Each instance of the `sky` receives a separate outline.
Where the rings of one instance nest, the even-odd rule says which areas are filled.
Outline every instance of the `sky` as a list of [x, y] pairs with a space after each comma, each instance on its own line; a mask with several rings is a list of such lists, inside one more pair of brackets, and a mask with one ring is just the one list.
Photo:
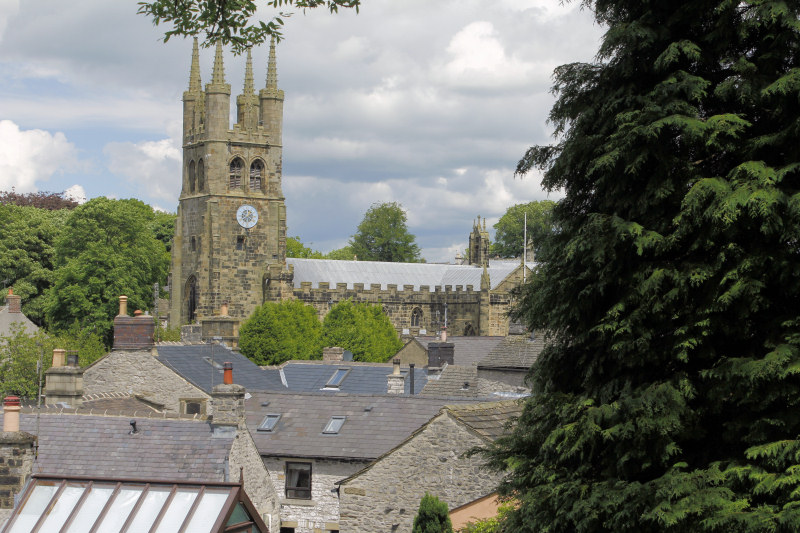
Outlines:
[[[277, 55], [279, 87], [285, 91], [283, 147], [283, 191], [286, 197], [288, 233], [323, 253], [344, 246], [371, 204], [397, 201], [407, 210], [408, 226], [428, 261], [449, 261], [466, 248], [473, 221], [481, 215], [490, 227], [514, 204], [560, 197], [560, 191], [542, 191], [538, 173], [514, 178], [514, 166], [530, 145], [553, 143], [552, 130], [546, 119], [555, 97], [550, 92], [553, 71], [559, 64], [593, 60], [603, 31], [579, 4], [550, 0], [364, 0], [360, 12], [313, 10], [288, 17]], [[137, 12], [136, 0], [0, 0], [0, 190], [69, 192], [76, 197], [137, 198], [161, 210], [176, 212], [180, 190], [182, 95], [188, 84], [191, 40], [175, 38], [163, 43], [163, 30]], [[225, 51], [225, 80], [232, 85], [232, 103], [242, 90], [245, 60]], [[252, 50], [257, 89], [265, 83], [268, 46]], [[213, 49], [201, 49], [202, 83], [210, 81]]]

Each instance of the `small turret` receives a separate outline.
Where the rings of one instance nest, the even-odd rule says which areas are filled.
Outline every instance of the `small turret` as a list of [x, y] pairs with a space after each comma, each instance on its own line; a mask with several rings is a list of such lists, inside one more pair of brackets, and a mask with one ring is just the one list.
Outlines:
[[198, 129], [202, 121], [203, 101], [199, 61], [198, 41], [195, 37], [193, 47], [188, 90], [183, 93], [184, 110], [183, 115], [183, 127], [184, 141], [186, 142], [189, 136], [194, 134]]
[[260, 121], [270, 138], [270, 145], [282, 146], [282, 123], [283, 113], [284, 91], [278, 89], [277, 80], [277, 73], [275, 43], [275, 39], [273, 36], [270, 46], [269, 58], [267, 72], [266, 87], [260, 91], [259, 96], [261, 104], [260, 109]]
[[489, 254], [489, 234], [486, 228], [486, 222], [485, 217], [481, 225], [481, 217], [478, 215], [477, 220], [473, 225], [473, 229], [469, 237], [469, 264], [477, 266], [484, 266], [488, 264]]
[[237, 122], [242, 129], [251, 130], [256, 128], [260, 116], [259, 105], [259, 97], [255, 94], [251, 50], [249, 47], [247, 51], [246, 66], [243, 93], [237, 97]]
[[230, 128], [230, 99], [231, 89], [230, 85], [225, 83], [222, 43], [217, 41], [211, 84], [206, 85], [206, 103], [205, 107], [206, 117], [206, 131], [210, 139], [222, 139]]

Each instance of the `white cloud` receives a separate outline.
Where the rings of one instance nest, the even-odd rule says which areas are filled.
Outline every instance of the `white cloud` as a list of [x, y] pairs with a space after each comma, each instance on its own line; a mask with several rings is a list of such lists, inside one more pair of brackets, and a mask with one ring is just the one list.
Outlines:
[[87, 197], [85, 189], [79, 184], [75, 184], [64, 191], [65, 198], [67, 198], [77, 202], [77, 203], [82, 204], [87, 201]]
[[2, 40], [3, 34], [9, 20], [15, 16], [19, 9], [19, 0], [0, 0], [0, 40]]
[[37, 190], [37, 182], [46, 181], [56, 173], [76, 169], [79, 165], [75, 147], [69, 142], [61, 131], [54, 134], [43, 130], [21, 130], [18, 125], [9, 120], [1, 120], [0, 125], [0, 190], [10, 190], [12, 186], [19, 192], [33, 192]]
[[108, 167], [111, 172], [127, 177], [138, 190], [140, 195], [175, 201], [180, 191], [181, 182], [181, 151], [170, 138], [157, 141], [149, 141], [137, 143], [125, 142], [116, 142], [108, 143], [103, 150], [108, 159]]

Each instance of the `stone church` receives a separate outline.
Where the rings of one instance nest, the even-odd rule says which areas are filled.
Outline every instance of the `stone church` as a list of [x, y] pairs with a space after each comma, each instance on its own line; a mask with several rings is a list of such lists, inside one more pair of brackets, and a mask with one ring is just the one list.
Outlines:
[[281, 186], [283, 91], [278, 89], [275, 44], [271, 43], [265, 86], [256, 93], [251, 55], [248, 50], [242, 93], [236, 97], [236, 123], [230, 127], [231, 86], [226, 83], [221, 45], [217, 45], [211, 81], [202, 89], [197, 42], [192, 55], [188, 90], [183, 93], [183, 175], [171, 266], [171, 296], [169, 317], [170, 325], [201, 324], [204, 339], [216, 336], [236, 342], [238, 327], [262, 302], [296, 298], [316, 308], [321, 320], [334, 304], [347, 298], [381, 305], [400, 335], [434, 334], [446, 326], [450, 335], [507, 335], [511, 292], [529, 271], [530, 263], [489, 260], [489, 234], [479, 216], [469, 236], [469, 264], [394, 263], [286, 258], [286, 208]]

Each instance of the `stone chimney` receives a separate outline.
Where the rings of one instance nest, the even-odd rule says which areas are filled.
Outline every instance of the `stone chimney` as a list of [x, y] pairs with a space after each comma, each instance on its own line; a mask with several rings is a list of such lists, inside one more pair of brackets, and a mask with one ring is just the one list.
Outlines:
[[21, 313], [21, 296], [13, 294], [13, 289], [9, 288], [7, 297], [6, 299], [8, 307], [8, 313]]
[[454, 365], [454, 344], [450, 342], [432, 342], [428, 344], [428, 368], [441, 368], [446, 365]]
[[212, 416], [212, 423], [215, 428], [224, 427], [235, 429], [246, 429], [245, 394], [245, 387], [233, 383], [233, 368], [232, 363], [226, 361], [223, 365], [224, 373], [223, 384], [217, 385], [213, 387], [211, 404]]
[[323, 362], [341, 362], [343, 359], [343, 354], [344, 350], [340, 347], [324, 347], [323, 350]]
[[35, 450], [36, 437], [27, 433], [19, 431], [19, 419], [20, 401], [18, 397], [5, 397], [4, 403], [3, 430], [0, 434], [0, 509], [13, 509], [16, 495], [20, 493], [32, 472]]
[[127, 296], [119, 296], [119, 313], [114, 320], [114, 337], [113, 350], [133, 350], [148, 349], [153, 347], [154, 343], [153, 339], [155, 330], [155, 323], [153, 317], [139, 313], [137, 316], [131, 317], [127, 315]]
[[53, 352], [53, 366], [45, 372], [45, 395], [46, 403], [52, 405], [63, 403], [68, 405], [72, 408], [80, 407], [84, 390], [83, 381], [84, 370], [79, 366], [77, 354], [71, 354], [66, 358], [66, 350], [56, 348]]
[[395, 358], [393, 361], [393, 372], [387, 376], [387, 394], [405, 394], [405, 375], [401, 373], [400, 368], [401, 363], [399, 358]]

